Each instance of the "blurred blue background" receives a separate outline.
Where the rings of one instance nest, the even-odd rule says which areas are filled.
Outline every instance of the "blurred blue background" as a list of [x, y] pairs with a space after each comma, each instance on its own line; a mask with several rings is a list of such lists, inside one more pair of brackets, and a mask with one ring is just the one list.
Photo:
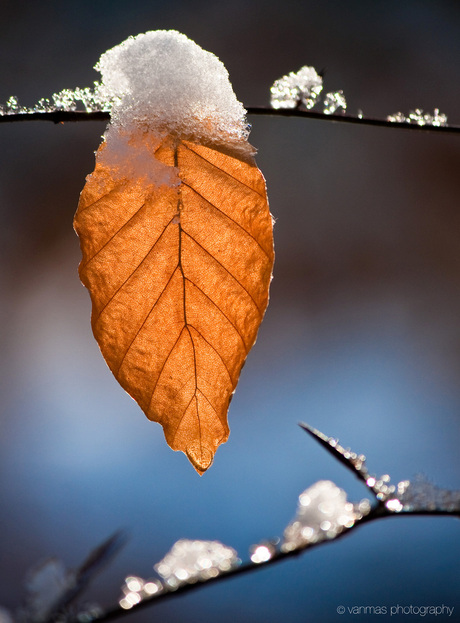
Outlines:
[[[179, 538], [217, 539], [237, 549], [244, 560], [252, 543], [280, 535], [294, 514], [299, 493], [319, 479], [333, 479], [354, 502], [367, 494], [361, 485], [296, 426], [301, 419], [367, 456], [370, 471], [390, 474], [394, 483], [421, 472], [440, 487], [459, 488], [460, 392], [460, 138], [305, 120], [252, 117], [251, 142], [259, 149], [258, 163], [266, 178], [275, 227], [276, 262], [269, 309], [231, 405], [229, 442], [218, 450], [213, 467], [200, 479], [184, 456], [167, 448], [160, 426], [150, 423], [112, 377], [90, 332], [90, 298], [78, 280], [79, 243], [72, 229], [72, 217], [105, 125], [99, 122], [58, 125], [36, 122], [0, 125], [0, 281], [1, 295], [0, 410], [0, 605], [13, 609], [20, 603], [26, 569], [53, 554], [70, 566], [77, 566], [92, 548], [121, 526], [130, 530], [129, 543], [86, 595], [105, 606], [117, 602], [124, 575], [152, 576], [152, 567]], [[237, 97], [247, 106], [267, 105], [272, 81], [307, 64], [325, 71], [325, 90], [344, 89], [350, 112], [383, 118], [399, 110], [440, 108], [452, 123], [460, 124], [460, 3], [453, 1], [368, 2], [364, 1], [183, 1], [13, 2], [3, 1], [0, 28], [0, 103], [16, 94], [25, 106], [64, 88], [91, 86], [100, 76], [92, 69], [101, 53], [132, 35], [154, 29], [177, 29], [220, 58], [227, 68]], [[460, 621], [459, 521], [447, 518], [399, 518], [368, 525], [344, 539], [258, 573], [210, 587], [133, 616], [132, 620], [248, 622], [352, 621], [358, 617], [336, 614], [337, 605], [448, 605]]]

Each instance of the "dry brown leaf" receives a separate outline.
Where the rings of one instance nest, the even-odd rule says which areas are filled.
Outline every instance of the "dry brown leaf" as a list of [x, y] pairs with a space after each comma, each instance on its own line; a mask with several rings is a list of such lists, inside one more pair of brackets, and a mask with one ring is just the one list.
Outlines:
[[156, 186], [143, 180], [127, 178], [98, 162], [82, 193], [74, 224], [80, 239], [83, 258], [80, 267], [80, 276], [92, 299], [92, 328], [103, 355], [119, 383], [139, 404], [149, 419], [162, 424], [167, 442], [173, 449], [185, 452], [200, 475], [211, 465], [217, 447], [228, 439], [227, 409], [243, 364], [253, 344], [268, 301], [268, 292], [274, 258], [271, 216], [269, 212], [264, 179], [252, 157], [168, 136], [160, 142], [145, 134], [141, 140], [155, 146], [155, 157], [165, 165], [177, 167], [177, 184]]

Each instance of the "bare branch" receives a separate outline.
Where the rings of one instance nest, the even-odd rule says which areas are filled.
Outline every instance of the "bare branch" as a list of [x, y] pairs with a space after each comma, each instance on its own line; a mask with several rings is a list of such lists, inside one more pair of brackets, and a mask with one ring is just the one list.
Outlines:
[[311, 110], [293, 109], [276, 109], [265, 107], [249, 107], [246, 112], [250, 115], [260, 115], [305, 118], [341, 123], [346, 123], [360, 125], [369, 125], [373, 126], [417, 131], [439, 133], [460, 133], [460, 126], [452, 125], [440, 126], [428, 125], [419, 125], [414, 123], [400, 122], [396, 122], [380, 119], [376, 119], [362, 116], [356, 116], [345, 114], [328, 114], [316, 112]]
[[[327, 114], [308, 110], [294, 109], [275, 109], [268, 107], [247, 107], [247, 114], [257, 116], [292, 117], [313, 119], [323, 121], [361, 125], [367, 125], [379, 127], [408, 130], [413, 131], [449, 134], [460, 133], [460, 126], [452, 125], [443, 126], [427, 125], [419, 125], [414, 123], [398, 122], [344, 114]], [[89, 112], [79, 111], [54, 110], [46, 112], [27, 112], [4, 114], [0, 115], [0, 123], [32, 121], [46, 121], [54, 123], [89, 121], [110, 121], [110, 113], [105, 111], [95, 111]]]
[[48, 121], [56, 124], [68, 122], [87, 121], [110, 121], [110, 113], [105, 111], [94, 111], [90, 112], [82, 111], [74, 111], [57, 109], [52, 111], [42, 112], [30, 112], [12, 113], [0, 115], [0, 123], [34, 121]]

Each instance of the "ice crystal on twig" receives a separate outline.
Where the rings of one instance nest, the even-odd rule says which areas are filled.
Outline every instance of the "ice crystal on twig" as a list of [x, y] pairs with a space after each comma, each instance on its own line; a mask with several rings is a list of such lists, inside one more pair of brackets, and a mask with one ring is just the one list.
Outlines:
[[[119, 102], [119, 97], [114, 96], [107, 93], [99, 82], [94, 82], [94, 89], [78, 87], [74, 89], [64, 89], [58, 93], [54, 93], [52, 97], [54, 104], [54, 110], [74, 111], [79, 110], [85, 110], [86, 112], [101, 111], [110, 112], [115, 104]], [[77, 104], [81, 101], [81, 105]]]
[[[281, 109], [298, 108], [302, 106], [308, 110], [313, 108], [320, 100], [320, 95], [323, 88], [323, 78], [316, 71], [313, 67], [304, 66], [297, 72], [292, 72], [275, 81], [271, 88], [271, 107], [277, 109]], [[323, 99], [323, 114], [330, 115], [336, 113], [340, 108], [343, 114], [347, 107], [347, 103], [343, 91], [339, 90], [340, 91], [330, 92], [325, 95]]]
[[275, 81], [270, 89], [271, 93], [271, 106], [276, 109], [283, 108], [295, 108], [302, 104], [308, 109], [312, 109], [318, 99], [323, 87], [323, 80], [313, 67], [304, 66], [297, 72], [292, 72]]
[[370, 501], [365, 498], [358, 503], [354, 504], [354, 510], [356, 522], [362, 519], [370, 513], [372, 509]]
[[342, 113], [346, 113], [347, 103], [345, 97], [342, 90], [328, 93], [324, 96], [323, 103], [323, 113], [329, 115], [334, 114], [340, 108], [342, 109]]
[[125, 578], [125, 582], [122, 588], [123, 595], [119, 601], [119, 605], [124, 609], [130, 609], [145, 599], [161, 593], [164, 589], [163, 584], [158, 580], [151, 579], [147, 580], [134, 576], [129, 576]]
[[400, 510], [407, 511], [439, 511], [456, 512], [460, 513], [460, 491], [444, 489], [437, 486], [428, 481], [424, 476], [418, 475], [411, 481], [403, 481], [398, 484], [396, 500], [402, 505]]
[[302, 422], [300, 426], [324, 447], [337, 459], [355, 474], [374, 494], [379, 501], [384, 501], [395, 492], [395, 486], [390, 484], [390, 476], [386, 474], [379, 477], [369, 474], [367, 467], [365, 463], [366, 459], [364, 455], [355, 453], [349, 448], [345, 448], [339, 444], [338, 439], [331, 437], [325, 435], [316, 429]]
[[447, 127], [447, 115], [440, 112], [438, 108], [435, 108], [433, 114], [426, 113], [421, 109], [418, 108], [409, 112], [408, 116], [405, 116], [402, 112], [398, 112], [391, 115], [387, 116], [387, 121], [395, 123], [407, 123], [422, 126]]
[[18, 98], [15, 96], [10, 96], [5, 105], [0, 106], [0, 115], [14, 115], [26, 113], [29, 111], [19, 104]]
[[365, 464], [366, 458], [363, 454], [359, 455], [349, 449], [342, 447], [339, 443], [337, 438], [327, 436], [318, 430], [305, 423], [299, 423], [300, 427], [317, 441], [337, 459], [349, 469], [351, 469], [366, 485], [369, 474]]
[[4, 106], [0, 106], [0, 115], [43, 113], [60, 112], [73, 112], [78, 111], [93, 112], [97, 111], [110, 112], [115, 103], [119, 101], [117, 97], [108, 95], [103, 89], [100, 83], [94, 82], [94, 88], [87, 88], [64, 89], [59, 92], [52, 94], [51, 99], [47, 98], [41, 98], [36, 104], [29, 108], [20, 106], [17, 98], [14, 95], [9, 98]]
[[378, 501], [384, 505], [388, 511], [397, 513], [402, 512], [429, 512], [434, 511], [460, 513], [460, 491], [453, 491], [440, 488], [432, 484], [422, 477], [417, 477], [412, 481], [407, 480], [399, 482], [396, 487], [390, 484], [390, 476], [386, 474], [379, 477], [369, 474], [365, 462], [365, 455], [357, 455], [348, 448], [344, 448], [339, 444], [337, 439], [327, 436], [310, 426], [303, 423], [299, 425], [340, 461], [371, 489]]
[[345, 529], [353, 526], [357, 517], [352, 503], [347, 502], [346, 493], [330, 481], [319, 481], [299, 495], [299, 502], [295, 519], [285, 528], [282, 551], [291, 551], [327, 539], [334, 538]]
[[394, 123], [402, 123], [406, 122], [406, 118], [404, 114], [401, 112], [397, 112], [395, 113], [387, 116], [387, 121]]
[[41, 98], [33, 108], [31, 112], [50, 112], [54, 110], [54, 106], [48, 98]]
[[261, 543], [251, 546], [250, 551], [250, 558], [253, 563], [258, 564], [264, 563], [271, 559], [277, 552], [277, 544], [279, 543], [279, 539], [274, 540], [262, 541]]
[[17, 97], [13, 96], [12, 96], [7, 100], [6, 105], [6, 110], [7, 114], [10, 113], [15, 113], [19, 112], [19, 106]]
[[64, 89], [58, 93], [53, 93], [52, 97], [55, 109], [60, 110], [70, 111], [74, 111], [77, 109], [77, 105], [74, 91], [69, 89]]
[[[320, 101], [320, 97], [323, 87], [323, 79], [313, 67], [304, 66], [297, 72], [292, 72], [275, 81], [271, 87], [271, 107], [275, 109], [296, 109], [304, 107], [308, 110], [312, 108]], [[425, 112], [418, 108], [410, 111], [407, 116], [400, 111], [386, 117], [386, 123], [406, 123], [420, 126], [447, 127], [447, 115], [435, 108], [433, 114]], [[342, 89], [334, 92], [328, 92], [322, 97], [323, 115], [333, 115], [339, 111], [344, 114], [347, 109], [347, 103]], [[363, 113], [359, 109], [357, 119], [363, 119]]]
[[170, 551], [154, 568], [164, 579], [169, 587], [175, 588], [184, 583], [191, 583], [209, 579], [229, 570], [240, 562], [234, 549], [226, 546], [217, 541], [206, 541], [181, 539], [175, 543]]

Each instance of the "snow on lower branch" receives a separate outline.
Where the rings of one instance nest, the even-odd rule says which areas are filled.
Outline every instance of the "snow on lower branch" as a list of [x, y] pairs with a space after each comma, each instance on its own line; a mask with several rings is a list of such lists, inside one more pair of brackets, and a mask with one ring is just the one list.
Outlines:
[[299, 502], [296, 517], [285, 529], [282, 550], [285, 552], [304, 547], [322, 540], [334, 538], [345, 529], [353, 526], [357, 517], [353, 504], [347, 501], [345, 492], [330, 481], [319, 481], [299, 495]]

